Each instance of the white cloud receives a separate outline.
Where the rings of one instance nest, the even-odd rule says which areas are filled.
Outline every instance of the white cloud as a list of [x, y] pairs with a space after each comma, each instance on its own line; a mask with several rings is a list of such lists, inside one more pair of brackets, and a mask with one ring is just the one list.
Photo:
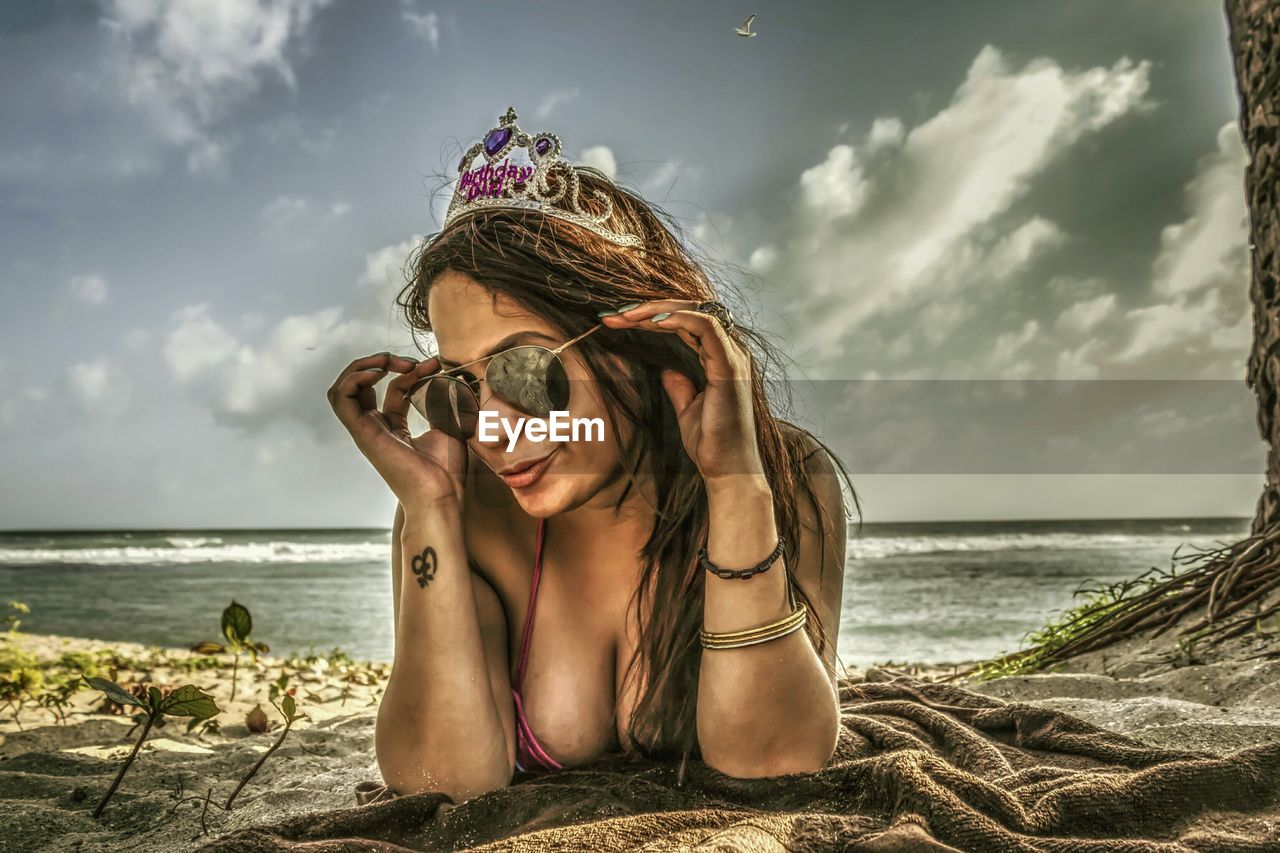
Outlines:
[[867, 190], [861, 165], [852, 146], [841, 143], [831, 149], [825, 162], [804, 171], [800, 176], [801, 199], [806, 208], [823, 220], [833, 220], [856, 213], [865, 199]]
[[194, 305], [176, 313], [164, 350], [171, 372], [221, 418], [245, 426], [291, 420], [300, 421], [321, 435], [333, 434], [327, 429], [335, 424], [323, 394], [348, 361], [382, 350], [413, 352], [413, 338], [389, 308], [404, 282], [401, 272], [418, 236], [370, 253], [347, 306], [328, 306], [312, 312], [287, 316], [265, 326], [257, 316], [241, 317], [238, 337], [213, 318], [209, 304]]
[[189, 171], [196, 174], [212, 172], [222, 169], [226, 163], [227, 144], [206, 138], [195, 140], [187, 154], [187, 166]]
[[70, 289], [74, 296], [83, 303], [91, 305], [100, 305], [106, 302], [108, 295], [108, 287], [106, 282], [101, 276], [90, 274], [73, 276], [69, 282]]
[[1039, 325], [1034, 319], [1027, 319], [1019, 330], [1002, 334], [998, 336], [989, 356], [989, 371], [1003, 378], [1011, 379], [1027, 377], [1031, 373], [1032, 365], [1028, 360], [1019, 360], [1019, 356], [1027, 345], [1035, 339], [1039, 330]]
[[435, 11], [420, 11], [416, 0], [401, 0], [402, 18], [410, 27], [416, 36], [426, 42], [435, 50], [439, 48], [440, 32], [440, 17]]
[[138, 352], [144, 350], [150, 343], [152, 336], [150, 331], [136, 327], [129, 330], [123, 337], [123, 342], [127, 349], [134, 352]]
[[1215, 150], [1200, 159], [1196, 173], [1184, 189], [1188, 216], [1162, 230], [1160, 251], [1153, 263], [1152, 303], [1132, 309], [1126, 315], [1125, 342], [1114, 360], [1144, 374], [1194, 375], [1205, 378], [1238, 378], [1250, 341], [1249, 268], [1247, 210], [1242, 181], [1247, 156], [1235, 121], [1224, 124], [1217, 135]]
[[776, 248], [771, 246], [763, 246], [755, 249], [751, 254], [749, 260], [749, 264], [754, 271], [767, 274], [777, 261], [778, 256], [778, 252]]
[[208, 315], [210, 306], [207, 302], [183, 308], [173, 314], [176, 326], [169, 334], [163, 349], [164, 356], [173, 374], [181, 381], [189, 380], [212, 368], [229, 363], [235, 355], [239, 345], [237, 340]]
[[72, 366], [69, 370], [68, 374], [73, 386], [85, 402], [95, 403], [101, 401], [106, 395], [108, 390], [107, 373], [107, 366], [105, 361], [100, 360], [94, 362], [80, 363]]
[[346, 215], [353, 207], [347, 202], [340, 200], [328, 204], [318, 203], [306, 197], [299, 196], [281, 195], [269, 202], [260, 212], [260, 218], [271, 227], [280, 229], [299, 224], [317, 225], [336, 220]]
[[1096, 340], [1088, 339], [1080, 347], [1059, 352], [1056, 358], [1053, 374], [1054, 378], [1072, 380], [1092, 380], [1100, 377], [1101, 372], [1096, 359], [1099, 346]]
[[1132, 322], [1131, 339], [1126, 347], [1114, 356], [1117, 361], [1128, 362], [1171, 348], [1186, 349], [1190, 338], [1198, 336], [1201, 331], [1218, 325], [1215, 319], [1219, 306], [1218, 291], [1210, 291], [1194, 298], [1182, 297], [1170, 302], [1164, 302], [1130, 310], [1125, 317]]
[[277, 227], [285, 225], [305, 215], [310, 210], [310, 204], [305, 198], [283, 195], [274, 199], [264, 207], [260, 214], [261, 218], [269, 224]]
[[1159, 295], [1172, 296], [1224, 285], [1237, 288], [1241, 271], [1247, 264], [1248, 221], [1243, 182], [1247, 154], [1240, 139], [1238, 125], [1234, 121], [1223, 124], [1216, 137], [1217, 149], [1203, 159], [1196, 174], [1184, 189], [1191, 215], [1185, 220], [1165, 227], [1161, 234], [1161, 249], [1154, 266], [1154, 290]]
[[886, 148], [897, 147], [903, 141], [905, 134], [904, 126], [901, 120], [895, 117], [879, 117], [874, 120], [868, 135], [866, 146], [871, 152]]
[[1092, 299], [1076, 303], [1061, 313], [1055, 323], [1056, 327], [1065, 332], [1075, 335], [1083, 335], [1090, 331], [1107, 317], [1114, 314], [1116, 306], [1116, 294], [1108, 293]]
[[535, 115], [538, 119], [547, 119], [558, 106], [580, 97], [580, 90], [575, 86], [574, 88], [553, 91], [544, 96], [536, 108]]
[[617, 177], [617, 164], [612, 150], [606, 146], [592, 146], [583, 150], [581, 154], [581, 162], [585, 165], [596, 168], [612, 179]]
[[649, 197], [667, 193], [675, 184], [682, 175], [686, 173], [679, 162], [671, 161], [664, 161], [649, 174], [641, 184], [640, 189], [644, 196]]
[[[820, 163], [803, 170], [796, 184], [794, 205], [757, 261], [787, 272], [790, 299], [782, 309], [795, 326], [805, 328], [806, 357], [818, 359], [818, 371], [830, 374], [841, 357], [861, 374], [871, 368], [894, 376], [898, 368], [882, 361], [884, 353], [870, 349], [868, 328], [888, 322], [915, 326], [911, 319], [932, 302], [943, 317], [951, 317], [955, 334], [969, 333], [972, 358], [952, 360], [961, 375], [972, 376], [988, 362], [971, 322], [990, 330], [993, 317], [970, 321], [948, 306], [963, 303], [999, 304], [998, 294], [1033, 285], [1029, 277], [1040, 259], [1065, 244], [1069, 236], [1044, 216], [1015, 210], [1014, 205], [1025, 198], [1035, 178], [1081, 140], [1125, 115], [1147, 112], [1150, 64], [1122, 58], [1110, 66], [1072, 71], [1047, 58], [1036, 59], [1012, 69], [998, 49], [987, 45], [978, 53], [948, 104], [911, 129], [895, 118], [878, 118], [861, 149], [845, 142], [832, 147]], [[1021, 340], [1028, 317], [1004, 317], [1010, 343]], [[1015, 367], [1019, 371], [1027, 366], [1025, 354]]]
[[207, 134], [233, 104], [257, 91], [266, 77], [276, 78], [293, 89], [297, 84], [288, 52], [306, 31], [317, 10], [330, 0], [220, 0], [216, 3], [164, 2], [157, 0], [104, 0], [106, 8], [103, 23], [117, 38], [116, 68], [129, 102], [148, 116], [167, 142], [189, 148], [188, 165], [192, 171], [205, 171], [222, 163], [224, 148]]
[[1061, 246], [1066, 240], [1065, 235], [1057, 225], [1039, 216], [1033, 216], [997, 241], [991, 248], [983, 262], [986, 274], [997, 279], [1006, 279], [1023, 270], [1036, 257], [1043, 252]]
[[116, 414], [124, 410], [128, 403], [130, 394], [130, 385], [124, 375], [103, 357], [92, 361], [78, 363], [67, 369], [67, 381], [81, 404], [87, 408], [102, 414]]

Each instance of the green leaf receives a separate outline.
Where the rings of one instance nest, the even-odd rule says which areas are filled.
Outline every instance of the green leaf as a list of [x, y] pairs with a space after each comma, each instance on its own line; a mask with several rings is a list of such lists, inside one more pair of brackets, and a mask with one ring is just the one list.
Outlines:
[[109, 680], [101, 678], [82, 676], [91, 687], [102, 692], [113, 701], [121, 705], [131, 705], [146, 708], [147, 704], [143, 701], [117, 684]]
[[287, 719], [295, 718], [296, 704], [295, 698], [287, 694], [281, 700], [282, 710]]
[[208, 655], [224, 653], [227, 649], [221, 644], [209, 641], [205, 641], [193, 645], [190, 650], [195, 653], [203, 655]]
[[193, 717], [200, 719], [208, 719], [220, 713], [220, 709], [215, 705], [214, 698], [195, 685], [184, 685], [171, 692], [162, 702], [160, 708], [161, 712], [170, 716]]
[[162, 695], [158, 688], [152, 686], [148, 688], [148, 704], [153, 713], [157, 713], [161, 711]]
[[252, 629], [252, 620], [248, 609], [234, 601], [222, 612], [222, 628], [224, 636], [233, 643], [242, 644], [247, 640]]

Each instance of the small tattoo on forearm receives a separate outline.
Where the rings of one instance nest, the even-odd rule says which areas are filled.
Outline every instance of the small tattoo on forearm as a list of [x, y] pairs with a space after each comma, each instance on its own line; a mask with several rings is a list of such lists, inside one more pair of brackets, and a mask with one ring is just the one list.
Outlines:
[[434, 577], [436, 571], [437, 559], [434, 549], [428, 546], [421, 555], [414, 556], [412, 560], [412, 570], [418, 580], [420, 587], [425, 588]]

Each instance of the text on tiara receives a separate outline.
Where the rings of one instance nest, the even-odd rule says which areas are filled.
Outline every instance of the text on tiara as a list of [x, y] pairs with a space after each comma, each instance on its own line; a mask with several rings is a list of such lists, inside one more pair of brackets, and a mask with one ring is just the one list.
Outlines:
[[534, 166], [522, 166], [511, 164], [507, 158], [501, 165], [496, 167], [487, 163], [480, 167], [462, 173], [458, 185], [458, 192], [464, 194], [469, 202], [478, 197], [501, 197], [507, 181], [518, 184], [527, 183], [534, 170]]

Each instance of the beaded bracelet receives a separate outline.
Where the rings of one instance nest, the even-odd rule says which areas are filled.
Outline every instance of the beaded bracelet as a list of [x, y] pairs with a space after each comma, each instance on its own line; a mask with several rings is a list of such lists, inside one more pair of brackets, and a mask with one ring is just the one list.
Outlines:
[[769, 569], [783, 552], [785, 543], [783, 538], [779, 537], [778, 543], [772, 553], [759, 564], [744, 570], [735, 570], [727, 569], [717, 566], [708, 559], [707, 548], [703, 546], [698, 553], [698, 557], [704, 568], [721, 578], [730, 579], [748, 579]]
[[709, 632], [704, 629], [700, 631], [700, 642], [704, 649], [724, 649], [737, 648], [762, 643], [776, 639], [801, 629], [807, 622], [807, 607], [801, 601], [790, 614], [776, 621], [754, 628], [730, 632]]

